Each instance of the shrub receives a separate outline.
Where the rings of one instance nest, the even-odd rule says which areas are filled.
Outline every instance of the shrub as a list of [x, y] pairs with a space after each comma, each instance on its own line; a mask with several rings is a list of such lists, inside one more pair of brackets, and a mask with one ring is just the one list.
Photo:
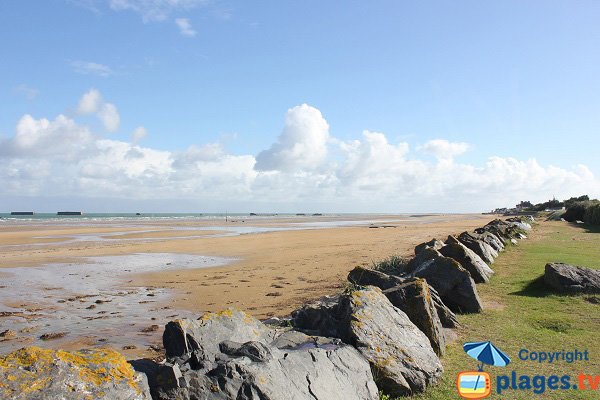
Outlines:
[[373, 264], [373, 269], [387, 274], [395, 275], [399, 275], [404, 270], [410, 259], [400, 256], [394, 255], [382, 261]]
[[600, 201], [599, 203], [591, 204], [586, 208], [585, 213], [583, 217], [583, 221], [587, 224], [592, 225], [600, 225]]
[[596, 200], [592, 200], [588, 201], [582, 201], [574, 203], [568, 208], [562, 217], [569, 222], [573, 222], [579, 220], [591, 225], [600, 225], [600, 201]]
[[565, 220], [570, 222], [574, 222], [578, 220], [583, 220], [586, 208], [586, 203], [588, 203], [584, 201], [580, 201], [582, 202], [577, 202], [573, 203], [567, 208], [565, 212], [562, 216]]

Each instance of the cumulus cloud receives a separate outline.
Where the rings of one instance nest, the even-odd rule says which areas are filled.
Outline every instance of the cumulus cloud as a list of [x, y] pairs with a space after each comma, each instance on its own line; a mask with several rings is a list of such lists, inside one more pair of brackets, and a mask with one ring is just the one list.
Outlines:
[[110, 103], [104, 103], [98, 113], [98, 117], [101, 121], [107, 131], [112, 132], [116, 131], [118, 129], [120, 122], [120, 116], [117, 110], [116, 106]]
[[90, 114], [98, 112], [103, 101], [101, 95], [99, 91], [95, 89], [91, 89], [87, 92], [80, 98], [77, 109], [77, 112], [81, 114]]
[[[600, 182], [586, 166], [578, 165], [568, 168], [541, 164], [534, 159], [520, 160], [508, 157], [490, 157], [481, 165], [439, 161], [461, 153], [465, 148], [446, 141], [425, 144], [420, 151], [412, 151], [406, 142], [390, 142], [384, 133], [365, 130], [359, 139], [344, 141], [330, 137], [329, 127], [319, 110], [307, 105], [300, 105], [289, 110], [285, 117], [284, 128], [274, 144], [256, 157], [250, 154], [233, 155], [219, 143], [195, 144], [182, 151], [166, 151], [138, 145], [146, 132], [142, 126], [134, 129], [131, 142], [108, 139], [63, 114], [51, 120], [25, 115], [17, 122], [14, 135], [0, 140], [0, 196], [4, 198], [39, 198], [39, 205], [52, 196], [78, 198], [87, 204], [97, 198], [124, 199], [114, 202], [115, 206], [133, 201], [164, 201], [166, 211], [177, 211], [184, 201], [202, 208], [207, 204], [212, 204], [219, 211], [225, 202], [242, 210], [291, 211], [310, 208], [322, 211], [420, 212], [480, 211], [524, 200], [541, 201], [555, 195], [562, 198], [587, 193], [595, 197], [600, 195]], [[98, 114], [106, 105], [100, 94], [91, 90], [82, 97], [78, 109], [81, 113]], [[439, 158], [437, 162], [419, 158], [425, 146]]]
[[196, 36], [197, 33], [193, 28], [188, 18], [178, 18], [174, 21], [178, 27], [180, 32], [183, 36], [192, 37]]
[[457, 156], [461, 155], [470, 149], [470, 145], [468, 143], [460, 142], [449, 142], [448, 140], [440, 139], [436, 139], [434, 140], [430, 140], [420, 147], [420, 150], [433, 155], [437, 158], [441, 160], [450, 160]]
[[132, 134], [131, 137], [132, 142], [136, 144], [141, 140], [147, 136], [147, 130], [142, 126], [140, 126], [135, 129]]
[[113, 70], [109, 67], [105, 65], [99, 63], [86, 61], [77, 60], [71, 62], [71, 66], [75, 72], [80, 74], [87, 75], [95, 75], [103, 77], [107, 77], [113, 75]]
[[257, 156], [255, 168], [259, 171], [277, 170], [282, 171], [292, 171], [300, 169], [313, 169], [318, 168], [327, 156], [327, 143], [329, 139], [329, 126], [319, 110], [306, 104], [302, 104], [288, 110], [285, 119], [285, 126], [276, 143], [272, 145], [270, 149], [263, 151]]
[[95, 114], [108, 132], [114, 132], [119, 128], [120, 122], [120, 116], [115, 105], [104, 101], [100, 92], [95, 89], [91, 89], [80, 98], [77, 108], [77, 112], [82, 115], [91, 114]]

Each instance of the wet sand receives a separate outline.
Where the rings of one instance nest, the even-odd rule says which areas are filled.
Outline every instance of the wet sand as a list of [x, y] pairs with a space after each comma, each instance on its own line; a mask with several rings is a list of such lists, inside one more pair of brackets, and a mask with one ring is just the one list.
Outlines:
[[[216, 311], [231, 306], [245, 310], [259, 318], [286, 315], [304, 302], [338, 291], [344, 286], [347, 273], [357, 265], [369, 265], [393, 254], [410, 255], [415, 245], [433, 237], [444, 238], [448, 235], [481, 226], [493, 218], [488, 215], [458, 215], [410, 216], [391, 216], [317, 217], [302, 219], [259, 219], [234, 222], [193, 220], [132, 222], [128, 221], [70, 225], [45, 224], [41, 221], [5, 224], [0, 228], [0, 331], [9, 329], [17, 331], [17, 338], [0, 342], [0, 354], [28, 344], [68, 348], [110, 345], [119, 349], [130, 346], [136, 348], [121, 350], [129, 357], [157, 355], [163, 325], [170, 319], [178, 317], [195, 317], [206, 311]], [[66, 333], [65, 337], [44, 341], [38, 339], [43, 333]]]

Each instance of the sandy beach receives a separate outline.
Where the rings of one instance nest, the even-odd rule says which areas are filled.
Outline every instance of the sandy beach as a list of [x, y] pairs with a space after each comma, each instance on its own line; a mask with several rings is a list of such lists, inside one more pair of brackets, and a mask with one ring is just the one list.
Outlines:
[[[259, 318], [286, 315], [304, 302], [342, 289], [348, 271], [358, 265], [366, 265], [394, 254], [411, 255], [414, 245], [435, 237], [441, 238], [480, 226], [492, 219], [490, 215], [464, 214], [460, 215], [396, 216], [357, 216], [238, 219], [234, 222], [207, 220], [133, 220], [78, 222], [11, 221], [0, 226], [0, 331], [9, 328], [18, 332], [16, 338], [0, 342], [0, 351], [7, 352], [27, 344], [67, 348], [108, 345], [124, 351], [127, 356], [153, 355], [160, 345], [161, 327], [170, 319], [181, 317], [197, 317], [204, 312], [233, 307], [245, 310]], [[41, 341], [41, 335], [56, 333], [61, 337]]]

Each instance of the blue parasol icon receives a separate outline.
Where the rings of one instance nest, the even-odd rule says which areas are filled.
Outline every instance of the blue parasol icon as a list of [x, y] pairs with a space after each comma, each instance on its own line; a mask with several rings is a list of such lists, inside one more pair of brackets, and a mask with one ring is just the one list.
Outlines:
[[464, 344], [463, 347], [464, 351], [471, 357], [481, 362], [479, 366], [479, 371], [483, 371], [483, 365], [486, 364], [494, 366], [505, 366], [510, 363], [510, 358], [496, 347], [489, 341], [485, 342], [469, 342]]

